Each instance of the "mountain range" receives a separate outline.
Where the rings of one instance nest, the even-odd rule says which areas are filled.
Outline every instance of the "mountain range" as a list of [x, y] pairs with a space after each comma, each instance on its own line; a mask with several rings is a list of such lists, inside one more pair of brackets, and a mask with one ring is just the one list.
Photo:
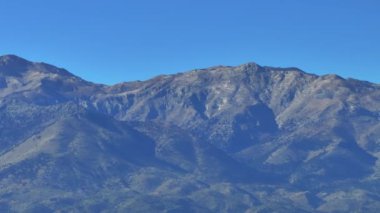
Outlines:
[[218, 66], [170, 75], [163, 75], [144, 81], [126, 82], [110, 86], [89, 82], [74, 75], [64, 69], [47, 64], [31, 62], [14, 55], [0, 56], [0, 212], [244, 212], [379, 212], [380, 205], [380, 85], [369, 82], [343, 78], [336, 75], [316, 75], [307, 73], [297, 68], [279, 68], [262, 66], [252, 63], [235, 66]]

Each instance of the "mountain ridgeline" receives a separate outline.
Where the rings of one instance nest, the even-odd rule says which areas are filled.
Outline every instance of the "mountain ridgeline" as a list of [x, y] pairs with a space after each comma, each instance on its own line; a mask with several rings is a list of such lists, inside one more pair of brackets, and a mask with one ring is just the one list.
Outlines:
[[109, 86], [88, 82], [62, 69], [43, 63], [34, 63], [12, 55], [0, 56], [0, 212], [50, 212], [54, 211], [73, 212], [312, 212], [378, 212], [380, 208], [380, 96], [380, 85], [332, 75], [320, 76], [306, 73], [296, 68], [283, 68], [265, 67], [252, 63], [234, 67], [220, 66], [169, 75], [162, 75], [146, 81], [127, 82]]

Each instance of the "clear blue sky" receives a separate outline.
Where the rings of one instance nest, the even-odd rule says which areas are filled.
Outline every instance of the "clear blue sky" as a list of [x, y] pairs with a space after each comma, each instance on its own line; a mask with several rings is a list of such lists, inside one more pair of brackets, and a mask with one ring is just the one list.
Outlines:
[[248, 62], [254, 62], [264, 65], [287, 67], [296, 66], [306, 71], [319, 74], [336, 73], [345, 77], [353, 77], [380, 83], [380, 0], [204, 0], [38, 0], [0, 0], [0, 54], [15, 54], [34, 61], [42, 61], [62, 67], [90, 81], [112, 84], [116, 82], [147, 79], [159, 74], [166, 74], [217, 65], [236, 65]]

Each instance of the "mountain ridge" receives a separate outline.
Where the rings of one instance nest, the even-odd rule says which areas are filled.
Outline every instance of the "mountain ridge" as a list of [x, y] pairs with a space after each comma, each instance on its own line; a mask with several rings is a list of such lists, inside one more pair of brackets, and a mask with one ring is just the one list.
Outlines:
[[[366, 80], [361, 80], [353, 78], [345, 78], [337, 74], [332, 73], [328, 74], [319, 75], [310, 73], [296, 67], [278, 67], [266, 66], [262, 66], [254, 62], [248, 62], [243, 64], [235, 66], [227, 65], [221, 65], [213, 66], [205, 68], [201, 68], [190, 70], [184, 72], [180, 72], [172, 74], [160, 74], [151, 78], [144, 80], [123, 81], [121, 82], [110, 85], [106, 85], [110, 87], [120, 84], [135, 82], [141, 82], [148, 81], [161, 76], [169, 76], [199, 71], [219, 68], [223, 68], [244, 67], [256, 67], [261, 68], [265, 70], [291, 71], [301, 72], [306, 74], [318, 76], [320, 77], [325, 76], [330, 76], [330, 75], [347, 80], [352, 80], [371, 83], [372, 84], [379, 84], [377, 83]], [[79, 77], [63, 68], [60, 68], [49, 64], [44, 62], [32, 62], [26, 59], [14, 54], [5, 54], [7, 55], [2, 55], [0, 56], [0, 60], [3, 64], [6, 61], [14, 62], [15, 63], [19, 62], [29, 64], [38, 64], [50, 66], [55, 67], [53, 68], [63, 70], [74, 76]], [[95, 84], [104, 85], [106, 84], [99, 83], [93, 83]]]
[[[218, 66], [170, 75], [163, 75], [144, 81], [127, 82], [109, 86], [88, 82], [62, 69], [42, 63], [26, 62], [16, 56], [6, 56], [0, 58], [0, 208], [6, 211], [58, 211], [90, 212], [96, 210], [117, 211], [229, 212], [233, 211], [260, 212], [276, 211], [283, 212], [346, 212], [352, 210], [374, 212], [380, 208], [380, 130], [380, 88], [377, 84], [329, 75], [320, 76], [304, 72], [296, 68], [274, 68], [250, 63], [237, 66]], [[15, 75], [14, 69], [23, 73]]]

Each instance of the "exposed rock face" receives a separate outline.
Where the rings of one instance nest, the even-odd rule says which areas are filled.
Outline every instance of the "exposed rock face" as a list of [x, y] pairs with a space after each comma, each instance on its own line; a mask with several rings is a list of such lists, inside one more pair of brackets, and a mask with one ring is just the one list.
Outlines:
[[126, 83], [110, 86], [95, 84], [81, 79], [62, 69], [42, 63], [33, 63], [16, 56], [0, 56], [0, 211], [99, 211], [126, 211], [145, 212], [150, 211], [199, 212], [345, 212], [349, 211], [376, 212], [380, 207], [380, 85], [331, 75], [319, 76], [306, 73], [296, 68], [284, 68], [262, 67], [253, 63], [232, 67], [221, 66], [171, 75], [159, 76], [150, 80]]

